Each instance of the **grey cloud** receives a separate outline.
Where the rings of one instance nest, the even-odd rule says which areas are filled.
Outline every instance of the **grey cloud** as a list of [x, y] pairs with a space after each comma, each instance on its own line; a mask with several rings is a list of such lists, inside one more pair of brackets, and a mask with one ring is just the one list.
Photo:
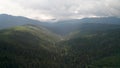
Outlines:
[[75, 17], [75, 16], [77, 17], [81, 16], [86, 17], [91, 15], [92, 17], [92, 15], [95, 16], [115, 16], [120, 17], [120, 0], [28, 0], [30, 1], [26, 0], [15, 0], [15, 2], [19, 4], [25, 8], [34, 10], [35, 12], [36, 10], [39, 11], [44, 14], [48, 14], [56, 18], [72, 18], [72, 16]]

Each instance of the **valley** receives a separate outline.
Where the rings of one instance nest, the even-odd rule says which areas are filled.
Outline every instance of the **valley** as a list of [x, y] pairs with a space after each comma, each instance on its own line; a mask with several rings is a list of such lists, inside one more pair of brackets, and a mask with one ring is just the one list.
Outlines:
[[[41, 22], [22, 17], [17, 17], [5, 15], [1, 16], [0, 16], [0, 26], [2, 26], [0, 32], [0, 68], [119, 68], [120, 66], [120, 26], [119, 21], [120, 19], [117, 18], [117, 21], [114, 25], [113, 19], [115, 19], [116, 21], [116, 18], [110, 18], [110, 19], [106, 18], [98, 19], [95, 18], [95, 21], [92, 19], [88, 19], [88, 18], [80, 20], [60, 21], [56, 23], [49, 23]], [[1, 19], [2, 16], [3, 19], [3, 16], [8, 17], [9, 21], [8, 21]], [[109, 21], [106, 23], [102, 21]], [[14, 25], [9, 24], [9, 23], [13, 23]], [[65, 22], [63, 23], [58, 23], [60, 22]], [[9, 19], [12, 18], [14, 19]]]

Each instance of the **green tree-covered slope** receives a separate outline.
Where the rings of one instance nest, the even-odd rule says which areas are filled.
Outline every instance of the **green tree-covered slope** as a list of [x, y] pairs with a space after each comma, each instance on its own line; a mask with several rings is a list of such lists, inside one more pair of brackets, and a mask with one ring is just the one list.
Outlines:
[[[0, 32], [0, 67], [3, 68], [30, 68], [28, 67], [33, 68], [33, 67], [36, 68], [56, 68], [56, 66], [59, 67], [61, 60], [62, 62], [61, 56], [60, 56], [58, 51], [59, 51], [55, 45], [55, 41], [56, 43], [59, 39], [59, 36], [56, 35], [50, 32], [43, 28], [31, 25], [26, 25], [28, 26], [18, 26], [13, 28], [2, 30]], [[56, 60], [57, 58], [57, 62]]]
[[[80, 29], [76, 31], [69, 35], [70, 36], [61, 37], [55, 34], [40, 26], [31, 25], [17, 26], [12, 28], [6, 29], [0, 31], [0, 67], [3, 68], [105, 68], [103, 67], [110, 68], [108, 67], [114, 68], [114, 67], [118, 68], [120, 67], [119, 62], [120, 56], [119, 58], [120, 52], [120, 30], [119, 25], [115, 25], [99, 24], [83, 24], [82, 28], [78, 28]], [[103, 27], [104, 25], [104, 29]]]

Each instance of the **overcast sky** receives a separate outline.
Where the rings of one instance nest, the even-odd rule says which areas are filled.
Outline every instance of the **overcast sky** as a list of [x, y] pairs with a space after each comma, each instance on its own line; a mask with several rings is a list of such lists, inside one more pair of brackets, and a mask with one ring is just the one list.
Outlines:
[[68, 19], [88, 17], [102, 17], [111, 16], [120, 17], [120, 0], [0, 0], [0, 14], [4, 14], [2, 13], [8, 14], [20, 16], [23, 16], [35, 19], [43, 20], [56, 19]]

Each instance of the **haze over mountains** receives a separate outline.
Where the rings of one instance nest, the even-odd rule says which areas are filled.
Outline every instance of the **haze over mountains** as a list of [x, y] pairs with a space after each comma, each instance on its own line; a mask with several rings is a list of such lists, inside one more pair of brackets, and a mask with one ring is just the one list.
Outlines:
[[52, 23], [39, 21], [19, 16], [14, 16], [5, 14], [1, 14], [0, 17], [0, 67], [3, 68], [119, 68], [120, 66], [120, 39], [120, 18], [115, 17], [111, 17], [91, 18], [75, 19], [59, 21]]
[[49, 29], [50, 30], [58, 34], [64, 35], [76, 30], [78, 30], [78, 29], [83, 27], [81, 25], [85, 23], [95, 23], [97, 26], [98, 23], [105, 24], [115, 24], [113, 25], [117, 24], [115, 25], [120, 25], [119, 21], [120, 23], [120, 18], [112, 17], [108, 17], [94, 18], [90, 18], [76, 19], [66, 20], [54, 22], [54, 25], [51, 21], [51, 23], [47, 22], [43, 22], [36, 20], [31, 19], [19, 16], [14, 16], [5, 14], [1, 14], [0, 17], [0, 21], [1, 21], [0, 25], [0, 29], [12, 27], [22, 25], [28, 24], [39, 25]]

